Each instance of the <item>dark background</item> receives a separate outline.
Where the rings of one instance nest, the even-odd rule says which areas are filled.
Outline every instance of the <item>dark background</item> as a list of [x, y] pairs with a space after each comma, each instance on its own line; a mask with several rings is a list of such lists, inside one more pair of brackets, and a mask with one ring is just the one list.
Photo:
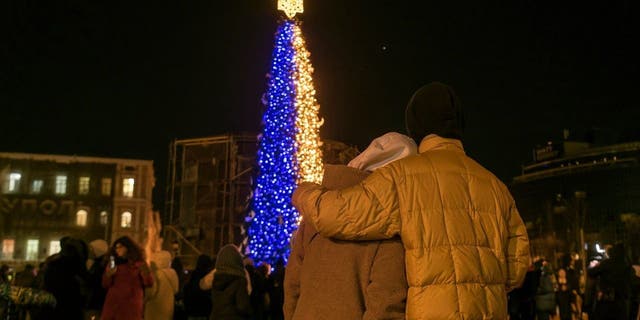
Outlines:
[[[562, 138], [563, 129], [569, 129], [573, 138], [605, 143], [640, 139], [636, 95], [638, 84], [638, 2], [631, 1], [419, 1], [306, 0], [302, 26], [315, 70], [314, 78], [324, 123], [322, 137], [365, 147], [371, 139], [389, 131], [403, 131], [404, 106], [414, 90], [431, 81], [444, 81], [456, 90], [464, 106], [467, 125], [465, 147], [468, 153], [508, 183], [530, 159], [533, 146]], [[191, 1], [46, 1], [10, 0], [0, 3], [0, 18], [3, 22], [0, 74], [0, 151], [154, 159], [159, 185], [154, 200], [159, 207], [163, 193], [169, 142], [173, 139], [209, 136], [229, 132], [258, 132], [263, 108], [259, 100], [264, 91], [279, 16], [275, 0]]]

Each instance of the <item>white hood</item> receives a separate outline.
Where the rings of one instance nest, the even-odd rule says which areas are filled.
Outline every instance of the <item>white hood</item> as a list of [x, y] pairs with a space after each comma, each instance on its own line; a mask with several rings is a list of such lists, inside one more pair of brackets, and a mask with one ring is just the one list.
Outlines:
[[151, 257], [151, 261], [154, 262], [159, 269], [166, 269], [171, 268], [172, 257], [170, 252], [165, 250], [164, 250], [152, 253]]
[[348, 166], [362, 170], [369, 171], [373, 171], [389, 163], [403, 158], [408, 156], [417, 154], [417, 145], [413, 139], [405, 135], [395, 132], [389, 132], [373, 140], [369, 146], [361, 153], [349, 162]]

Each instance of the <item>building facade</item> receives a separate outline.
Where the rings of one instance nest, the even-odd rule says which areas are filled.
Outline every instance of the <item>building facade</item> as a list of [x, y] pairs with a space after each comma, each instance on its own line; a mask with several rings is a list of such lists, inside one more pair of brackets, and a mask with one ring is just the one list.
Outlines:
[[640, 142], [632, 142], [596, 147], [583, 142], [562, 141], [557, 143], [550, 142], [534, 150], [534, 162], [523, 167], [522, 174], [514, 178], [510, 187], [522, 216], [527, 223], [534, 252], [550, 258], [556, 253], [580, 252], [585, 247], [588, 259], [608, 244], [625, 241], [638, 257], [640, 253]]
[[144, 240], [145, 220], [146, 212], [152, 209], [152, 189], [155, 182], [152, 160], [142, 160], [17, 153], [0, 153], [0, 239], [2, 246], [0, 261], [19, 262], [38, 262], [60, 250], [60, 238], [67, 236], [78, 238], [88, 242], [97, 239], [104, 239], [110, 242], [121, 236], [127, 235], [140, 243]]

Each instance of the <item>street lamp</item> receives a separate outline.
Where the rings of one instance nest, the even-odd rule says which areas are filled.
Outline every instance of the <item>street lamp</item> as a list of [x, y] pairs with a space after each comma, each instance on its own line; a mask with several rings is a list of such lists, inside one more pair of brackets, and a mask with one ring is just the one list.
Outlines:
[[560, 215], [562, 215], [567, 221], [567, 223], [571, 223], [570, 219], [567, 219], [566, 213], [567, 211], [567, 205], [562, 193], [556, 193], [555, 197], [551, 203], [551, 209], [553, 214], [548, 217], [549, 221], [549, 225], [552, 237], [553, 237], [553, 262], [556, 267], [558, 265], [557, 256], [558, 238], [557, 240], [556, 233], [557, 227], [553, 220], [554, 220], [553, 215]]
[[578, 233], [579, 251], [581, 259], [581, 263], [582, 273], [584, 276], [586, 273], [586, 258], [587, 260], [584, 244], [585, 244], [584, 237], [584, 227], [586, 216], [586, 212], [584, 203], [587, 195], [585, 191], [575, 191], [574, 195], [576, 202], [575, 215], [576, 213], [576, 222]]

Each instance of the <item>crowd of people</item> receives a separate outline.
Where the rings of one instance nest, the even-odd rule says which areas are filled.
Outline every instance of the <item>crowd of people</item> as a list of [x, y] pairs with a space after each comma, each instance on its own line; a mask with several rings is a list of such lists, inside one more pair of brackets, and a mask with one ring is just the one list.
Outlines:
[[635, 264], [629, 257], [628, 250], [621, 242], [608, 248], [603, 260], [593, 260], [584, 275], [576, 266], [571, 254], [564, 254], [555, 265], [543, 257], [536, 257], [527, 273], [523, 285], [509, 293], [509, 314], [511, 319], [552, 319], [569, 320], [586, 318], [591, 319], [628, 319], [635, 320], [639, 319], [640, 285], [640, 260], [636, 256]]
[[[334, 241], [319, 235], [311, 223], [303, 223], [295, 239], [290, 261], [286, 268], [279, 263], [275, 273], [269, 264], [261, 263], [256, 267], [251, 259], [243, 257], [236, 246], [228, 245], [221, 249], [217, 257], [200, 255], [195, 266], [180, 285], [176, 264], [167, 250], [154, 253], [148, 268], [143, 259], [143, 251], [129, 238], [120, 238], [110, 248], [104, 240], [91, 241], [87, 249], [88, 256], [84, 270], [79, 262], [85, 246], [77, 239], [63, 238], [64, 250], [50, 257], [37, 268], [28, 264], [11, 279], [8, 265], [0, 267], [0, 282], [20, 287], [42, 288], [56, 296], [56, 307], [32, 306], [26, 310], [15, 310], [7, 319], [170, 319], [182, 320], [239, 319], [272, 320], [285, 319], [404, 319], [408, 286], [404, 266], [404, 255], [399, 239], [366, 242]], [[508, 319], [548, 320], [601, 319], [638, 319], [640, 296], [640, 260], [633, 265], [626, 255], [624, 245], [618, 244], [607, 249], [605, 259], [589, 267], [584, 283], [571, 255], [563, 254], [556, 269], [545, 257], [535, 257], [521, 286], [508, 293]], [[363, 179], [355, 169], [329, 166], [327, 173], [348, 181]], [[380, 139], [382, 149], [363, 153], [369, 158], [379, 159], [391, 142], [400, 137], [387, 134]], [[114, 257], [114, 267], [110, 266], [110, 256]], [[332, 187], [332, 179], [324, 181]]]
[[112, 320], [143, 319], [166, 320], [235, 319], [275, 320], [283, 319], [282, 305], [284, 298], [283, 287], [284, 263], [279, 263], [273, 273], [270, 264], [261, 263], [255, 268], [251, 259], [244, 259], [235, 245], [226, 245], [215, 258], [205, 255], [198, 256], [195, 270], [184, 272], [179, 258], [172, 257], [169, 251], [153, 252], [147, 264], [144, 250], [130, 238], [125, 236], [115, 240], [110, 247], [105, 240], [98, 239], [87, 244], [82, 240], [66, 237], [60, 239], [61, 251], [49, 257], [37, 268], [28, 264], [12, 278], [9, 266], [3, 265], [0, 271], [0, 285], [28, 288], [53, 296], [53, 304], [34, 301], [24, 305], [10, 304], [8, 300], [0, 300], [0, 318], [5, 319], [29, 319], [38, 320], [61, 319]]
[[61, 239], [62, 251], [48, 258], [37, 270], [29, 266], [13, 280], [16, 285], [40, 287], [55, 296], [56, 306], [29, 309], [32, 319], [245, 319], [249, 320], [312, 319], [584, 319], [638, 319], [640, 266], [632, 264], [623, 245], [611, 246], [606, 258], [583, 274], [568, 253], [557, 263], [538, 256], [532, 260], [526, 227], [506, 186], [490, 172], [465, 154], [463, 143], [464, 119], [459, 101], [452, 88], [441, 83], [430, 83], [414, 93], [406, 109], [407, 135], [389, 133], [373, 140], [369, 147], [346, 165], [326, 165], [322, 184], [301, 182], [294, 193], [291, 201], [304, 218], [292, 240], [288, 266], [281, 260], [274, 267], [262, 262], [255, 265], [232, 243], [221, 248], [215, 258], [202, 254], [191, 272], [184, 272], [181, 262], [166, 251], [155, 252], [147, 264], [144, 252], [129, 237], [118, 238], [110, 247], [101, 239], [86, 244], [78, 239]]
[[145, 260], [144, 252], [129, 236], [116, 239], [111, 246], [104, 240], [98, 239], [89, 243], [70, 237], [64, 237], [60, 240], [61, 252], [49, 256], [36, 270], [29, 264], [17, 275], [12, 285], [46, 292], [54, 297], [55, 304], [33, 304], [19, 308], [10, 305], [6, 306], [5, 314], [13, 314], [14, 318], [43, 319], [142, 319], [144, 304], [153, 302], [153, 295], [145, 294], [145, 290], [154, 286], [154, 276], [159, 271], [153, 261], [150, 269]]

